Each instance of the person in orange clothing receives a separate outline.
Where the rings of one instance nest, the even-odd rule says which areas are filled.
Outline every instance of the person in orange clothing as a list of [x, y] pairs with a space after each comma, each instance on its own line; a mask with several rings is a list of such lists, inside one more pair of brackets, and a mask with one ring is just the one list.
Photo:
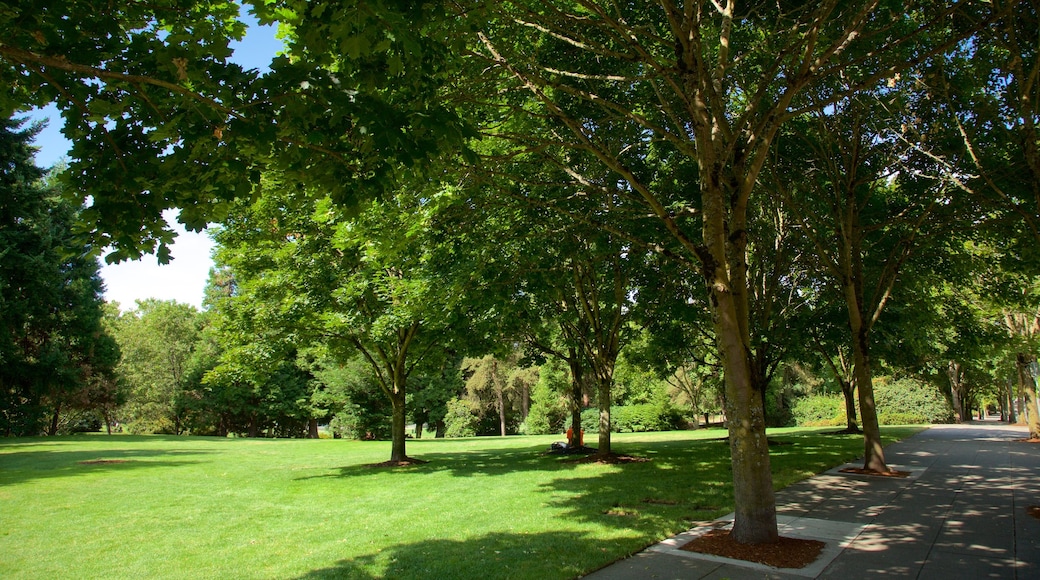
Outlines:
[[[572, 447], [574, 446], [573, 437], [573, 429], [572, 427], [567, 430], [566, 434], [567, 438], [568, 446]], [[584, 429], [580, 429], [580, 446], [584, 447]]]

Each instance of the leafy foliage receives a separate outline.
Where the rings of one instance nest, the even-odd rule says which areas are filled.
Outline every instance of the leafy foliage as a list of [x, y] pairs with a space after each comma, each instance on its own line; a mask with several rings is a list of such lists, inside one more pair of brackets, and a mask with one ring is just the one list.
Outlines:
[[876, 391], [880, 423], [887, 425], [924, 424], [949, 423], [954, 421], [953, 410], [948, 400], [932, 385], [908, 378], [887, 378], [878, 380]]
[[812, 395], [798, 399], [793, 406], [792, 413], [795, 422], [800, 426], [832, 426], [845, 425], [846, 421], [844, 402], [842, 395], [832, 394]]

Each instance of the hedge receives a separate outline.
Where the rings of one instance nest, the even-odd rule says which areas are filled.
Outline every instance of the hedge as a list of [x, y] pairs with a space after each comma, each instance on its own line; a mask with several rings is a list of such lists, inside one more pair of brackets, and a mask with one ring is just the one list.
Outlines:
[[[611, 431], [620, 433], [677, 430], [686, 428], [688, 421], [678, 409], [670, 405], [661, 405], [659, 402], [625, 406], [612, 406], [611, 411]], [[586, 434], [598, 432], [599, 418], [599, 409], [591, 408], [582, 412], [582, 426]]]

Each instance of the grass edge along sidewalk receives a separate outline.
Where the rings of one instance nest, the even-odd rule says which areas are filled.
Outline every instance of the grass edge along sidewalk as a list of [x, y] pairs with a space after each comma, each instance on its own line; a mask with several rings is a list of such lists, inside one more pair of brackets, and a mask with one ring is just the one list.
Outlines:
[[[430, 463], [401, 469], [374, 469], [368, 466], [386, 459], [389, 443], [333, 440], [280, 440], [102, 436], [0, 440], [0, 578], [33, 578], [73, 574], [77, 577], [198, 578], [229, 576], [240, 578], [384, 578], [474, 577], [495, 578], [573, 578], [615, 561], [701, 521], [710, 520], [733, 509], [728, 450], [720, 430], [613, 435], [616, 450], [648, 461], [611, 465], [578, 463], [543, 453], [560, 436], [411, 440], [409, 453]], [[861, 455], [860, 436], [826, 434], [836, 429], [770, 429], [774, 484], [778, 489]], [[886, 442], [907, 437], [921, 428], [884, 428]]]

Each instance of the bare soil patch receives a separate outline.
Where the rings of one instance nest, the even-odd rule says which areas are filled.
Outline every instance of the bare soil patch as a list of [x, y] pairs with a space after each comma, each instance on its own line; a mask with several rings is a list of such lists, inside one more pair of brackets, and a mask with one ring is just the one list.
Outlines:
[[[783, 441], [767, 438], [767, 446], [780, 446], [793, 445], [793, 442], [787, 441]], [[716, 441], [725, 442], [723, 443], [729, 444], [729, 437], [722, 437], [724, 438], [713, 439]]]
[[78, 462], [79, 464], [86, 465], [118, 464], [125, 463], [129, 462], [129, 460], [121, 459], [97, 459], [93, 460], [87, 460]]
[[846, 473], [879, 477], [900, 478], [905, 478], [910, 476], [912, 472], [895, 470], [887, 471], [882, 471], [860, 468], [845, 468], [838, 471], [842, 473]]
[[373, 468], [385, 468], [404, 467], [427, 464], [427, 461], [407, 457], [403, 460], [389, 461], [367, 465], [364, 467]]
[[1040, 438], [1034, 439], [1030, 438], [1026, 438], [1028, 439], [1018, 439], [1012, 440], [1015, 442], [1019, 442], [1036, 444], [1040, 443]]
[[780, 537], [778, 542], [770, 544], [742, 544], [735, 541], [730, 535], [729, 530], [712, 530], [684, 545], [680, 548], [687, 551], [759, 563], [779, 568], [801, 569], [817, 560], [825, 545], [823, 541], [784, 537]]
[[851, 434], [858, 435], [862, 435], [862, 430], [858, 429], [853, 429], [846, 427], [847, 428], [837, 431], [831, 431], [822, 434], [831, 435], [846, 435]]

